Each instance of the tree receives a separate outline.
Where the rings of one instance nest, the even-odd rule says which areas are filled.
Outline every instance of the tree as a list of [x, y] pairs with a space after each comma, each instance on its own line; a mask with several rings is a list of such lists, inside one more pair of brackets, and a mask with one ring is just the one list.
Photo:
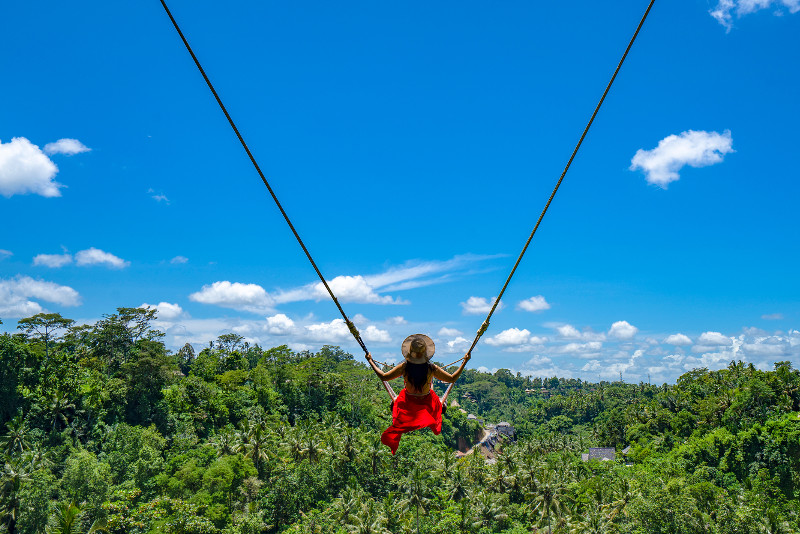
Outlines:
[[415, 465], [411, 471], [410, 475], [403, 480], [402, 485], [405, 495], [403, 500], [404, 506], [407, 510], [414, 509], [417, 534], [420, 534], [419, 518], [420, 510], [424, 513], [429, 501], [426, 494], [426, 489], [429, 476], [427, 472], [421, 469], [419, 465]]
[[534, 495], [533, 495], [537, 508], [541, 510], [541, 518], [546, 519], [548, 527], [548, 533], [552, 534], [551, 514], [560, 515], [562, 508], [565, 495], [563, 486], [554, 478], [550, 472], [547, 472], [538, 486]]
[[26, 335], [30, 336], [35, 333], [34, 339], [44, 343], [45, 347], [45, 357], [49, 357], [49, 347], [51, 341], [58, 339], [56, 333], [60, 330], [64, 330], [69, 328], [74, 324], [74, 320], [65, 318], [58, 313], [40, 313], [30, 317], [21, 319], [18, 323], [18, 329], [24, 331]]
[[26, 420], [19, 414], [7, 424], [8, 432], [0, 441], [0, 445], [4, 454], [9, 456], [17, 452], [21, 453], [31, 446], [28, 440], [29, 427]]
[[[80, 534], [82, 531], [80, 527], [81, 523], [81, 508], [71, 502], [68, 504], [60, 504], [51, 519], [51, 524], [47, 530], [47, 534]], [[107, 532], [105, 521], [96, 520], [92, 524], [86, 534], [92, 534], [96, 532]]]
[[185, 375], [189, 374], [192, 364], [196, 357], [195, 352], [193, 346], [189, 343], [187, 343], [178, 351], [177, 356], [178, 364], [181, 372]]

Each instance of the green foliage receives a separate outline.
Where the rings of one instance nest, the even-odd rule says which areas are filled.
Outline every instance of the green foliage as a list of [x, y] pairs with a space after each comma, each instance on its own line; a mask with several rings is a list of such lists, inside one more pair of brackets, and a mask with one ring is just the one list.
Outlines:
[[[524, 377], [504, 369], [491, 374], [467, 369], [449, 397], [461, 404], [448, 407], [439, 437], [427, 430], [405, 435], [395, 457], [378, 440], [389, 421], [388, 401], [370, 370], [338, 347], [324, 346], [317, 352], [250, 346], [239, 334], [224, 334], [197, 353], [190, 344], [171, 355], [154, 328], [155, 310], [121, 307], [95, 324], [78, 326], [56, 314], [42, 314], [20, 321], [20, 334], [0, 336], [0, 530], [23, 533], [108, 531], [117, 534], [403, 533], [518, 534], [534, 532], [685, 533], [798, 532], [800, 486], [800, 374], [787, 362], [778, 362], [770, 373], [737, 361], [718, 371], [699, 369], [682, 375], [675, 385], [592, 383], [554, 377]], [[454, 450], [468, 451], [486, 431], [468, 412], [488, 422], [510, 421], [516, 429], [516, 440], [491, 438], [495, 446], [457, 458]], [[579, 454], [595, 446], [615, 447], [618, 462], [582, 462]]]

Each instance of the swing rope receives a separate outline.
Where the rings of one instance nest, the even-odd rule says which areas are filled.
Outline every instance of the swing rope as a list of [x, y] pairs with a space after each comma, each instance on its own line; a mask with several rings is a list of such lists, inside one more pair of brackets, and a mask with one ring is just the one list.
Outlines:
[[[221, 109], [263, 183], [266, 187], [290, 229], [337, 308], [343, 318], [348, 329], [366, 355], [369, 352], [354, 323], [349, 319], [329, 285], [291, 221], [248, 146], [198, 59], [164, 0], [159, 0], [182, 41]], [[384, 388], [393, 400], [396, 395], [387, 382], [382, 381]]]
[[317, 265], [288, 216], [257, 162], [214, 87], [164, 0], [160, 0], [163, 7], [205, 81], [254, 167], [270, 194], [296, 239], [328, 293], [342, 316], [349, 330], [366, 354], [368, 351], [357, 329], [347, 316]]
[[[546, 203], [536, 223], [503, 286], [495, 300], [486, 318], [478, 330], [474, 339], [466, 354], [470, 354], [488, 328], [493, 314], [497, 308], [508, 286], [556, 194], [599, 111], [617, 76], [642, 27], [655, 1], [651, 0], [613, 74], [607, 85], [566, 165]], [[442, 398], [442, 402], [445, 402], [453, 386], [451, 382]]]
[[[369, 352], [356, 327], [348, 317], [339, 302], [298, 233], [265, 176], [210, 80], [164, 0], [160, 0], [161, 4], [213, 95], [250, 160], [313, 268], [344, 320], [349, 330], [366, 355]], [[571, 165], [620, 70], [640, 31], [655, 1], [651, 0], [632, 37], [585, 128], [524, 246], [499, 293], [466, 354], [470, 354], [489, 326], [491, 317], [497, 308], [508, 286]], [[390, 397], [394, 400], [395, 394], [387, 382], [383, 381], [383, 385]], [[442, 399], [443, 405], [453, 386], [451, 382]], [[464, 359], [467, 355], [446, 366], [449, 367]]]

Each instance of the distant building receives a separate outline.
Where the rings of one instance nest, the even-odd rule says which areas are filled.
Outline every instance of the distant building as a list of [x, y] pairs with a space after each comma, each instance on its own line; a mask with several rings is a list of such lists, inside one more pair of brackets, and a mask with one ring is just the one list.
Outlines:
[[586, 462], [590, 460], [607, 461], [616, 461], [616, 452], [614, 448], [590, 448], [588, 453], [584, 453], [581, 455], [582, 461]]
[[468, 414], [467, 416], [467, 420], [471, 421], [475, 421], [482, 425], [484, 424], [484, 420], [481, 418], [476, 417], [474, 414]]
[[496, 425], [496, 429], [497, 433], [509, 437], [513, 437], [515, 433], [515, 429], [510, 423], [506, 422], [501, 422]]

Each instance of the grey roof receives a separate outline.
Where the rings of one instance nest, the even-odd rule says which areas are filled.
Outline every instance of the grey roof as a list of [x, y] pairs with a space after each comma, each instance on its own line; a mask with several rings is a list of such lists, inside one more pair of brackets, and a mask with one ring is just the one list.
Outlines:
[[614, 448], [589, 448], [588, 459], [592, 460], [593, 459], [602, 461], [607, 460], [616, 460], [616, 452]]
[[631, 446], [630, 444], [629, 446], [625, 447], [621, 452], [623, 455], [627, 455], [630, 452]]

